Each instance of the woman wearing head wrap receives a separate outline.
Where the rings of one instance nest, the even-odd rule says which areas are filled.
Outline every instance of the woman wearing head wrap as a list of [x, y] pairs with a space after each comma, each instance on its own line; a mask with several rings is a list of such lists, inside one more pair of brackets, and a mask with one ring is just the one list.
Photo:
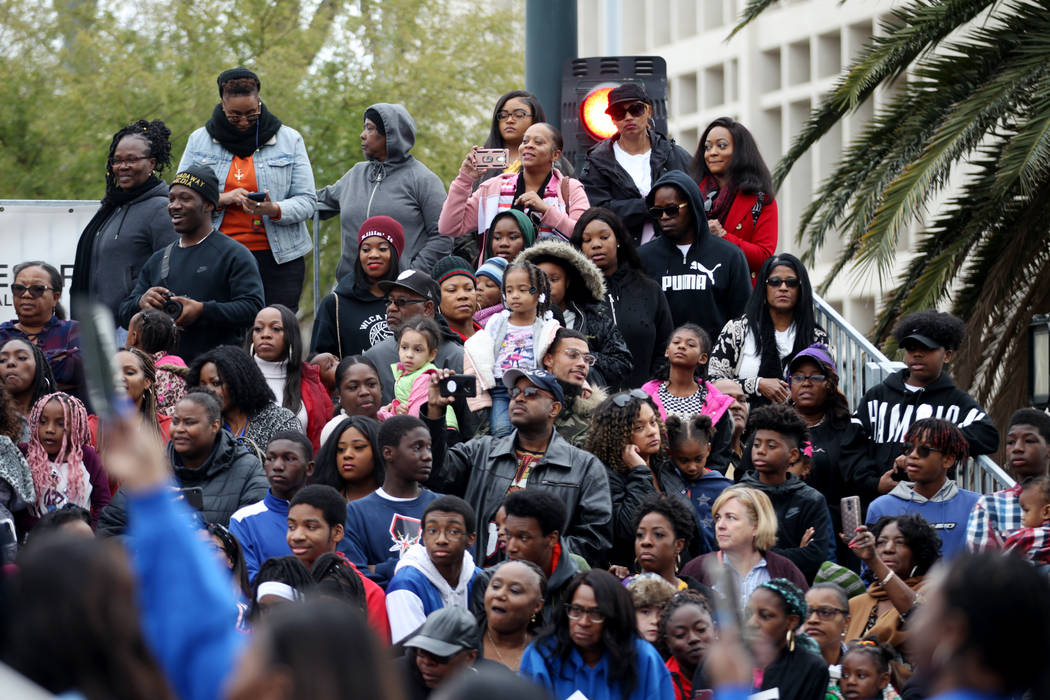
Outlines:
[[313, 247], [305, 222], [315, 213], [316, 201], [313, 174], [302, 136], [271, 113], [259, 97], [261, 81], [251, 70], [239, 67], [222, 72], [218, 78], [219, 101], [206, 125], [191, 134], [179, 165], [179, 172], [192, 165], [209, 167], [215, 174], [222, 189], [214, 216], [215, 227], [248, 248], [256, 259], [263, 282], [266, 304], [280, 303], [296, 311], [305, 278], [305, 256]]
[[464, 342], [483, 327], [474, 318], [474, 313], [478, 311], [477, 278], [470, 264], [464, 259], [457, 256], [449, 256], [438, 261], [434, 266], [432, 277], [441, 289], [440, 312], [451, 328]]

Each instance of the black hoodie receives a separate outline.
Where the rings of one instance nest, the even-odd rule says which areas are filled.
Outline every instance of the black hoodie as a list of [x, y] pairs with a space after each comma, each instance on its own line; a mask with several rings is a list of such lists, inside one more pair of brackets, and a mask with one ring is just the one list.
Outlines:
[[984, 409], [967, 393], [957, 388], [946, 372], [927, 387], [912, 391], [904, 383], [910, 371], [903, 369], [890, 375], [886, 380], [867, 391], [859, 403], [853, 418], [854, 422], [859, 423], [870, 437], [876, 465], [883, 471], [891, 468], [896, 457], [902, 454], [906, 434], [914, 421], [924, 418], [939, 418], [947, 420], [958, 426], [969, 444], [970, 456], [992, 453], [998, 449], [1000, 436]]
[[356, 269], [340, 279], [333, 293], [323, 298], [319, 306], [313, 326], [310, 350], [315, 353], [331, 353], [341, 358], [361, 353], [392, 336], [386, 322], [386, 303], [382, 297], [376, 297], [367, 289], [357, 288], [355, 277], [360, 272]]
[[656, 182], [645, 201], [652, 207], [655, 190], [667, 184], [683, 193], [689, 205], [684, 215], [693, 216], [696, 230], [694, 241], [684, 256], [672, 241], [661, 235], [640, 248], [638, 252], [649, 273], [660, 285], [667, 298], [675, 327], [691, 321], [706, 330], [713, 342], [729, 319], [742, 315], [752, 290], [747, 262], [740, 248], [710, 233], [698, 185], [685, 173], [671, 170]]

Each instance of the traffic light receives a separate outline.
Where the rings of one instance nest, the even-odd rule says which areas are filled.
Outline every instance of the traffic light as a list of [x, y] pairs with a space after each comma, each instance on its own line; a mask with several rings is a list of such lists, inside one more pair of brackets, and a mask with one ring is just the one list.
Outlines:
[[588, 150], [595, 144], [615, 134], [616, 130], [611, 119], [605, 112], [609, 91], [626, 82], [636, 82], [644, 86], [653, 104], [653, 117], [657, 131], [667, 134], [667, 114], [666, 95], [667, 91], [666, 62], [661, 56], [613, 56], [571, 59], [563, 65], [561, 99], [561, 120], [564, 143], [563, 155], [572, 163], [578, 172], [582, 168]]

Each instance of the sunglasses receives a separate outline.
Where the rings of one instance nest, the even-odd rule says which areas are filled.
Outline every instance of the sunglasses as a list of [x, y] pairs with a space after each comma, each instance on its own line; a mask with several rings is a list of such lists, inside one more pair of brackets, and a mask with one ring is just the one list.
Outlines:
[[24, 285], [15, 283], [10, 285], [10, 288], [13, 296], [17, 297], [21, 297], [28, 291], [31, 298], [37, 299], [43, 296], [45, 291], [50, 290], [55, 291], [55, 288], [44, 285]]
[[777, 288], [786, 285], [789, 289], [794, 289], [799, 287], [801, 283], [799, 278], [796, 277], [782, 278], [776, 276], [767, 278], [765, 282], [768, 287], [773, 288]]
[[398, 298], [386, 297], [383, 299], [385, 306], [393, 305], [400, 309], [408, 305], [415, 304], [425, 303], [427, 299], [420, 299]]
[[631, 104], [625, 107], [620, 104], [612, 105], [608, 108], [608, 113], [611, 118], [618, 121], [624, 119], [626, 114], [630, 114], [633, 117], [639, 117], [645, 114], [647, 104], [639, 101]]
[[648, 394], [640, 389], [634, 389], [628, 392], [622, 392], [614, 395], [610, 398], [616, 406], [622, 408], [635, 399], [644, 401], [650, 398]]
[[943, 450], [935, 448], [925, 444], [920, 444], [916, 445], [910, 444], [905, 445], [904, 455], [909, 455], [914, 452], [921, 459], [925, 459], [929, 457], [931, 452], [936, 452], [940, 454], [944, 454]]
[[533, 399], [542, 394], [552, 397], [554, 396], [535, 386], [528, 386], [523, 388], [513, 387], [509, 392], [510, 399], [515, 399], [522, 395], [529, 400]]
[[665, 216], [672, 218], [678, 216], [680, 210], [688, 206], [688, 203], [682, 203], [660, 207], [652, 207], [648, 210], [653, 219], [659, 219]]

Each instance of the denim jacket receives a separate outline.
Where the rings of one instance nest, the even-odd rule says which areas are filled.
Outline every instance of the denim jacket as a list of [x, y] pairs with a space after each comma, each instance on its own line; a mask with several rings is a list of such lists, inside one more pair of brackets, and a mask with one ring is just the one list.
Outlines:
[[[274, 136], [256, 152], [253, 159], [258, 191], [269, 190], [271, 198], [281, 207], [281, 218], [278, 222], [264, 216], [264, 225], [271, 250], [277, 263], [282, 264], [302, 257], [312, 249], [312, 241], [305, 222], [313, 217], [316, 207], [315, 185], [311, 166], [302, 136], [295, 130], [283, 124]], [[180, 171], [191, 165], [210, 167], [216, 175], [223, 190], [234, 155], [209, 135], [203, 126], [191, 134], [179, 165]], [[224, 211], [217, 208], [213, 221], [215, 228], [220, 228]]]

